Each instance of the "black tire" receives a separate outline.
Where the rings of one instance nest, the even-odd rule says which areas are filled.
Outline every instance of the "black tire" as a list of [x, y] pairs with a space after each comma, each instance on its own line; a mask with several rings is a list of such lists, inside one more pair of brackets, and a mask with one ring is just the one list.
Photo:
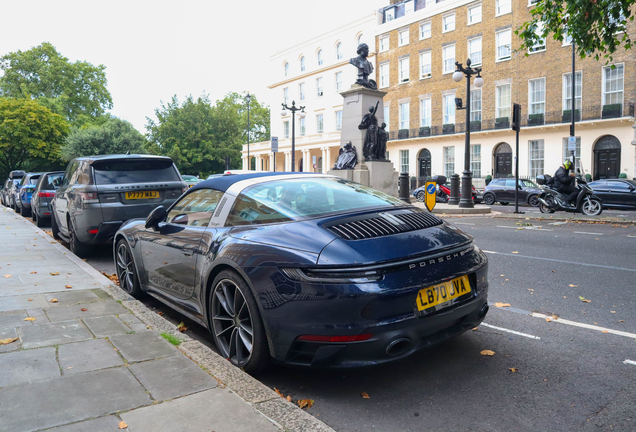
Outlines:
[[21, 216], [25, 217], [30, 217], [31, 215], [31, 211], [25, 207], [24, 206], [20, 208], [20, 212]]
[[139, 299], [143, 297], [144, 293], [140, 285], [132, 253], [127, 243], [123, 238], [117, 242], [114, 259], [120, 287], [126, 292], [135, 298]]
[[584, 200], [581, 206], [581, 210], [583, 214], [590, 216], [599, 216], [602, 212], [602, 204], [600, 200], [594, 199], [593, 198], [588, 200]]
[[210, 327], [214, 341], [223, 357], [227, 359], [233, 364], [251, 374], [256, 374], [266, 369], [270, 363], [270, 359], [266, 334], [258, 306], [250, 288], [240, 275], [232, 270], [224, 270], [218, 274], [214, 280], [210, 291], [209, 306]]
[[541, 213], [546, 213], [551, 214], [555, 212], [556, 211], [547, 206], [542, 203], [539, 204], [539, 209]]
[[61, 240], [61, 238], [59, 234], [59, 229], [54, 213], [54, 209], [51, 213], [51, 226], [52, 234], [53, 238], [57, 240]]
[[484, 204], [491, 206], [495, 204], [496, 200], [494, 194], [490, 193], [488, 193], [483, 196], [483, 200]]
[[509, 204], [509, 202], [500, 202], [500, 204], [505, 206]]
[[418, 202], [424, 202], [425, 198], [425, 193], [424, 191], [420, 191], [416, 194], [416, 198]]
[[36, 219], [36, 212], [32, 210], [31, 213], [31, 217], [33, 222], [34, 221], [35, 223]]
[[14, 210], [15, 212], [20, 214], [21, 212], [21, 211], [20, 207], [16, 204], [14, 207]]
[[539, 205], [538, 195], [531, 195], [528, 199], [528, 204], [533, 207], [538, 207]]
[[46, 223], [44, 219], [36, 215], [38, 214], [34, 212], [35, 216], [35, 218], [36, 226], [41, 228], [46, 226]]
[[84, 258], [88, 256], [90, 252], [91, 248], [87, 244], [83, 243], [77, 238], [74, 227], [70, 218], [69, 217], [68, 222], [69, 236], [69, 247], [72, 252], [80, 258]]

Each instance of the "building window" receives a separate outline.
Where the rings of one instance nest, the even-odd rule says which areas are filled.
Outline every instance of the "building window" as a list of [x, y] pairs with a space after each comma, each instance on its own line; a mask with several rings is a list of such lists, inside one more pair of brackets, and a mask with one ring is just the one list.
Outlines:
[[[545, 37], [540, 37], [540, 38], [533, 46], [529, 48], [529, 52], [531, 53], [545, 51], [546, 49], [546, 41]], [[543, 27], [544, 27], [542, 22], [539, 22], [536, 29], [535, 33], [537, 36], [541, 36], [543, 32]]]
[[316, 117], [316, 129], [317, 133], [323, 133], [324, 128], [323, 115], [324, 114], [318, 114]]
[[336, 46], [336, 56], [337, 60], [341, 60], [343, 57], [342, 47], [342, 43], [339, 42]]
[[509, 29], [496, 33], [497, 55], [497, 61], [506, 60], [511, 58], [511, 31], [512, 30]]
[[317, 62], [319, 66], [323, 65], [323, 57], [322, 50], [319, 50], [317, 54]]
[[431, 127], [431, 98], [425, 99], [420, 99], [420, 116], [421, 120], [420, 123], [420, 127]]
[[539, 0], [529, 0], [528, 5], [529, 6], [536, 5], [534, 4], [538, 3]]
[[623, 92], [624, 84], [623, 80], [624, 70], [624, 66], [621, 64], [615, 66], [612, 70], [612, 66], [603, 68], [603, 105], [614, 104], [623, 104]]
[[398, 46], [402, 46], [410, 44], [409, 43], [409, 29], [401, 30], [398, 34]]
[[480, 37], [478, 38], [472, 39], [468, 41], [468, 51], [469, 57], [473, 66], [481, 65], [482, 61], [482, 38]]
[[323, 92], [322, 77], [316, 79], [316, 86], [317, 96], [319, 97], [323, 96]]
[[385, 106], [383, 107], [384, 117], [384, 123], [386, 124], [386, 128], [387, 132], [389, 130], [390, 122], [390, 108], [389, 106]]
[[511, 0], [496, 0], [496, 16], [506, 14], [511, 12]]
[[449, 180], [455, 172], [455, 164], [454, 151], [455, 147], [443, 147], [444, 169], [444, 174]]
[[[580, 168], [581, 143], [581, 137], [576, 137], [575, 163], [575, 170]], [[563, 141], [563, 156], [562, 160], [569, 159], [571, 158], [571, 153], [568, 149], [568, 142], [569, 138], [564, 136]]]
[[544, 140], [533, 140], [529, 142], [529, 172], [530, 178], [535, 178], [539, 175], [544, 174]]
[[481, 121], [482, 101], [482, 96], [481, 89], [471, 90], [471, 108], [470, 119], [472, 121]]
[[399, 104], [399, 129], [409, 129], [409, 103], [407, 102], [405, 103]]
[[283, 91], [283, 95], [284, 103], [287, 104], [289, 100], [289, 90], [288, 88], [284, 88]]
[[[572, 74], [563, 74], [563, 110], [572, 110]], [[576, 79], [575, 96], [576, 100], [575, 109], [581, 109], [582, 97], [582, 72], [578, 71], [576, 74]]]
[[469, 7], [468, 10], [468, 25], [478, 23], [482, 21], [482, 5], [480, 4], [478, 5], [473, 7]]
[[340, 92], [342, 89], [342, 72], [338, 72], [336, 73], [335, 74], [335, 87], [337, 92]]
[[455, 104], [454, 100], [455, 94], [443, 95], [443, 124], [455, 124]]
[[305, 70], [305, 58], [303, 55], [300, 59], [300, 68], [301, 72], [304, 72]]
[[419, 32], [420, 36], [420, 40], [430, 38], [431, 36], [431, 22], [420, 23], [420, 30]]
[[470, 145], [470, 169], [472, 173], [472, 178], [481, 178], [481, 144]]
[[291, 137], [290, 136], [290, 128], [289, 121], [287, 121], [283, 122], [284, 137], [287, 138]]
[[385, 52], [389, 50], [389, 36], [385, 36], [385, 37], [380, 38], [380, 52]]
[[299, 86], [299, 97], [300, 101], [304, 101], [305, 99], [305, 83], [300, 83]]
[[510, 117], [511, 101], [511, 87], [509, 83], [505, 85], [497, 86], [496, 89], [496, 118]]
[[455, 68], [455, 45], [451, 45], [443, 48], [443, 73], [450, 73], [454, 72]]
[[528, 94], [529, 98], [529, 114], [541, 114], [545, 113], [545, 78], [541, 78], [533, 80], [529, 80]]
[[404, 172], [408, 173], [410, 172], [409, 167], [409, 150], [400, 150], [400, 166], [401, 172]]
[[335, 122], [336, 130], [341, 130], [342, 128], [342, 117], [343, 111], [341, 110], [335, 112]]
[[405, 57], [407, 58], [400, 59], [399, 62], [399, 81], [400, 83], [404, 83], [409, 81], [409, 57]]
[[299, 118], [299, 132], [301, 136], [304, 136], [306, 131], [305, 124], [305, 118]]
[[425, 78], [431, 77], [432, 73], [431, 58], [431, 50], [426, 52], [420, 53], [420, 79]]
[[289, 63], [287, 62], [285, 62], [284, 67], [284, 76], [287, 77], [289, 73]]
[[385, 11], [385, 22], [388, 22], [393, 20], [395, 16], [395, 9], [396, 8], [392, 7], [386, 10]]
[[385, 63], [380, 65], [380, 86], [381, 88], [388, 87], [389, 85], [389, 63]]
[[454, 12], [451, 14], [447, 15], [442, 18], [443, 22], [443, 33], [455, 30], [455, 14]]

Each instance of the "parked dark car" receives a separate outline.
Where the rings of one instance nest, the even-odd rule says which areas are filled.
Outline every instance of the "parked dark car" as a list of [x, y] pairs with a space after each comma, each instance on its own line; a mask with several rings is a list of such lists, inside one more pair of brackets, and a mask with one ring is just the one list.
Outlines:
[[[483, 200], [485, 204], [492, 205], [498, 202], [503, 205], [507, 205], [511, 202], [515, 202], [515, 188], [516, 180], [513, 178], [507, 178], [505, 179], [493, 179], [485, 188], [483, 194]], [[535, 207], [539, 206], [538, 196], [542, 191], [537, 184], [530, 180], [520, 178], [518, 195], [520, 203], [525, 203]]]
[[55, 238], [61, 238], [69, 243], [71, 249], [77, 256], [84, 256], [90, 251], [90, 245], [109, 242], [123, 223], [129, 219], [146, 217], [158, 205], [170, 206], [188, 188], [170, 157], [143, 155], [102, 155], [78, 158], [69, 162], [52, 203], [53, 216], [51, 220], [52, 231]]
[[5, 186], [3, 190], [3, 204], [8, 207], [15, 208], [15, 205], [13, 201], [13, 197], [15, 188], [20, 182], [22, 178], [26, 175], [25, 171], [21, 170], [15, 170], [10, 172], [9, 177], [5, 182]]
[[625, 179], [606, 179], [594, 181], [588, 184], [602, 201], [603, 208], [630, 209], [636, 209], [636, 181]]
[[10, 207], [8, 196], [8, 194], [12, 184], [13, 184], [13, 180], [9, 179], [7, 179], [4, 183], [0, 194], [0, 198], [3, 206], [8, 207]]
[[57, 187], [53, 184], [56, 183], [61, 184], [60, 180], [61, 180], [65, 172], [61, 171], [56, 172], [49, 172], [41, 175], [35, 187], [31, 202], [32, 212], [32, 218], [38, 227], [46, 226], [50, 222], [51, 214], [51, 203], [56, 194]]
[[122, 289], [138, 298], [146, 292], [209, 329], [222, 356], [251, 373], [264, 369], [270, 361], [314, 367], [360, 367], [399, 359], [476, 327], [487, 314], [487, 257], [473, 242], [472, 237], [430, 213], [378, 191], [340, 178], [326, 175], [276, 172], [225, 176], [200, 182], [169, 208], [157, 207], [146, 220], [127, 221], [116, 234], [114, 245], [115, 264]]
[[42, 173], [28, 173], [22, 179], [14, 194], [14, 198], [16, 205], [16, 212], [18, 212], [24, 217], [31, 216], [31, 201], [34, 190], [35, 192], [35, 187], [39, 178]]

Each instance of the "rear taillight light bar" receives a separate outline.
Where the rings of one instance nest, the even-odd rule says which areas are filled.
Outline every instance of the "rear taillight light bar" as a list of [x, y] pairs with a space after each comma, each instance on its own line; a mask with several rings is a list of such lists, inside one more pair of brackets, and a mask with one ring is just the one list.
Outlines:
[[94, 203], [98, 203], [99, 201], [97, 193], [90, 193], [80, 192], [78, 194], [84, 204]]
[[38, 195], [41, 198], [51, 198], [55, 197], [55, 192], [39, 192]]

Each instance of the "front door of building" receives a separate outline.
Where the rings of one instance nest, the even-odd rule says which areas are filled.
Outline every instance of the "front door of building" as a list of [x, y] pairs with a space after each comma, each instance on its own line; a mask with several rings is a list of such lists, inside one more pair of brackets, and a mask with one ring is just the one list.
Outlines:
[[493, 177], [498, 178], [507, 177], [513, 173], [512, 166], [512, 155], [513, 155], [511, 146], [507, 143], [503, 142], [498, 144], [495, 148], [493, 153], [494, 159], [494, 170]]
[[621, 145], [620, 141], [615, 137], [611, 135], [607, 135], [600, 138], [597, 142], [594, 148], [594, 180], [610, 178], [617, 178], [620, 173], [620, 167]]
[[423, 149], [420, 153], [418, 159], [419, 165], [418, 186], [422, 185], [426, 182], [427, 178], [431, 176], [431, 155], [429, 150]]

